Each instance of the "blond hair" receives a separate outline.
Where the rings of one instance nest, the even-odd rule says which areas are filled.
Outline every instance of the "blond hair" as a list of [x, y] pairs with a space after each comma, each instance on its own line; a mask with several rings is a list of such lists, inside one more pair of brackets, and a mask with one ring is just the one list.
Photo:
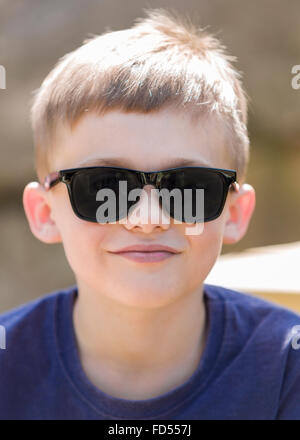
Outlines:
[[166, 107], [185, 108], [193, 116], [214, 114], [224, 120], [233, 167], [237, 170], [239, 181], [244, 179], [249, 156], [249, 143], [246, 126], [247, 120], [247, 100], [240, 81], [241, 74], [231, 65], [235, 58], [227, 54], [224, 46], [212, 35], [194, 25], [188, 17], [182, 17], [162, 9], [145, 10], [147, 18], [139, 18], [131, 28], [118, 31], [107, 30], [102, 34], [85, 40], [82, 46], [62, 57], [45, 79], [39, 89], [35, 90], [31, 111], [31, 118], [35, 148], [35, 162], [37, 174], [40, 181], [52, 170], [49, 161], [49, 150], [54, 147], [55, 132], [59, 125], [67, 123], [72, 128], [87, 111], [95, 111], [99, 116], [116, 109], [126, 112], [149, 113]]

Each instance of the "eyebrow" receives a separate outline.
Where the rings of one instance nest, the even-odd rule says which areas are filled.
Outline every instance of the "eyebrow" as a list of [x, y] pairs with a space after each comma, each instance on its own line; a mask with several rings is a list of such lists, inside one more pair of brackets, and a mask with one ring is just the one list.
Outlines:
[[[76, 167], [89, 166], [110, 166], [132, 168], [132, 169], [135, 167], [130, 167], [128, 162], [128, 158], [94, 158], [92, 159], [88, 159], [77, 164]], [[213, 167], [210, 163], [204, 159], [195, 159], [181, 158], [177, 158], [164, 163], [159, 169], [164, 169], [180, 167], [187, 166], [196, 166]]]

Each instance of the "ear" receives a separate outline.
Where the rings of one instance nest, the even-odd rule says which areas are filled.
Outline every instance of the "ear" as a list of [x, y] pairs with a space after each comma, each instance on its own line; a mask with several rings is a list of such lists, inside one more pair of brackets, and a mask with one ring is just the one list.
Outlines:
[[31, 231], [36, 238], [45, 243], [58, 243], [62, 241], [60, 233], [55, 223], [51, 217], [51, 207], [48, 202], [45, 189], [39, 182], [30, 182], [25, 188], [23, 194], [23, 204], [25, 212]]
[[226, 223], [224, 227], [223, 240], [223, 244], [230, 244], [235, 243], [242, 239], [246, 232], [248, 228], [255, 206], [256, 201], [254, 188], [248, 184], [244, 184], [238, 187], [238, 191], [230, 193], [230, 196], [228, 210], [228, 217]]

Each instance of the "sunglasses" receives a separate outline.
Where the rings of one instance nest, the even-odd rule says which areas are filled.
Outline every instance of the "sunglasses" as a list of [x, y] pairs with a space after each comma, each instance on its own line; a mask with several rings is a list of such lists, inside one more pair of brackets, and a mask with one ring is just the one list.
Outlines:
[[[119, 208], [115, 210], [115, 214], [104, 222], [114, 222], [128, 216], [130, 208], [136, 204], [139, 200], [127, 201], [125, 210], [119, 207], [119, 198], [124, 195], [128, 198], [129, 192], [134, 189], [143, 189], [144, 185], [150, 184], [154, 186], [156, 190], [166, 190], [171, 191], [177, 187], [182, 196], [180, 202], [182, 208], [187, 198], [185, 190], [192, 190], [192, 197], [188, 197], [191, 204], [195, 223], [212, 221], [220, 216], [224, 207], [229, 188], [238, 191], [238, 186], [236, 179], [236, 171], [224, 169], [201, 167], [181, 167], [149, 172], [117, 167], [99, 166], [81, 168], [65, 169], [50, 174], [45, 178], [44, 186], [47, 191], [60, 182], [66, 183], [73, 211], [79, 218], [90, 222], [101, 223], [96, 215], [97, 209], [105, 202], [97, 200], [98, 191], [105, 188], [113, 191], [116, 197], [115, 201]], [[169, 203], [164, 202], [164, 198], [159, 196], [159, 204], [172, 218], [182, 222], [187, 221], [183, 215], [184, 209], [176, 209], [175, 203], [171, 197]], [[203, 206], [204, 210], [199, 218], [195, 218], [196, 204], [197, 200], [195, 193], [198, 188], [204, 190]], [[120, 191], [119, 185], [121, 181], [126, 181], [126, 191]]]

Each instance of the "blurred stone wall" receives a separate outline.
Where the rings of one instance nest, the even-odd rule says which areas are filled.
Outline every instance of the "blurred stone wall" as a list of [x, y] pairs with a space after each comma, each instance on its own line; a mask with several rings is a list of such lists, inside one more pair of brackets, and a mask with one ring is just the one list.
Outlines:
[[32, 91], [40, 86], [43, 79], [62, 55], [75, 49], [91, 34], [99, 34], [108, 28], [112, 30], [124, 29], [132, 25], [135, 18], [144, 15], [143, 8], [161, 7], [188, 14], [202, 27], [206, 26], [222, 40], [231, 54], [237, 56], [236, 67], [243, 72], [243, 82], [250, 98], [249, 125], [251, 144], [251, 157], [248, 180], [257, 190], [257, 207], [247, 235], [240, 243], [232, 246], [225, 246], [223, 252], [242, 250], [249, 247], [260, 246], [299, 240], [300, 200], [299, 172], [300, 168], [300, 90], [294, 90], [291, 86], [291, 70], [293, 65], [300, 64], [300, 0], [255, 0], [251, 1], [227, 0], [146, 1], [140, 0], [0, 0], [0, 64], [6, 68], [6, 90], [0, 90], [0, 138], [1, 142], [0, 177], [0, 238], [1, 242], [0, 265], [0, 311], [7, 309], [75, 282], [73, 274], [68, 266], [61, 244], [47, 245], [40, 242], [31, 234], [22, 206], [22, 196], [25, 183], [36, 179], [33, 163], [33, 148], [29, 120], [29, 110]]

